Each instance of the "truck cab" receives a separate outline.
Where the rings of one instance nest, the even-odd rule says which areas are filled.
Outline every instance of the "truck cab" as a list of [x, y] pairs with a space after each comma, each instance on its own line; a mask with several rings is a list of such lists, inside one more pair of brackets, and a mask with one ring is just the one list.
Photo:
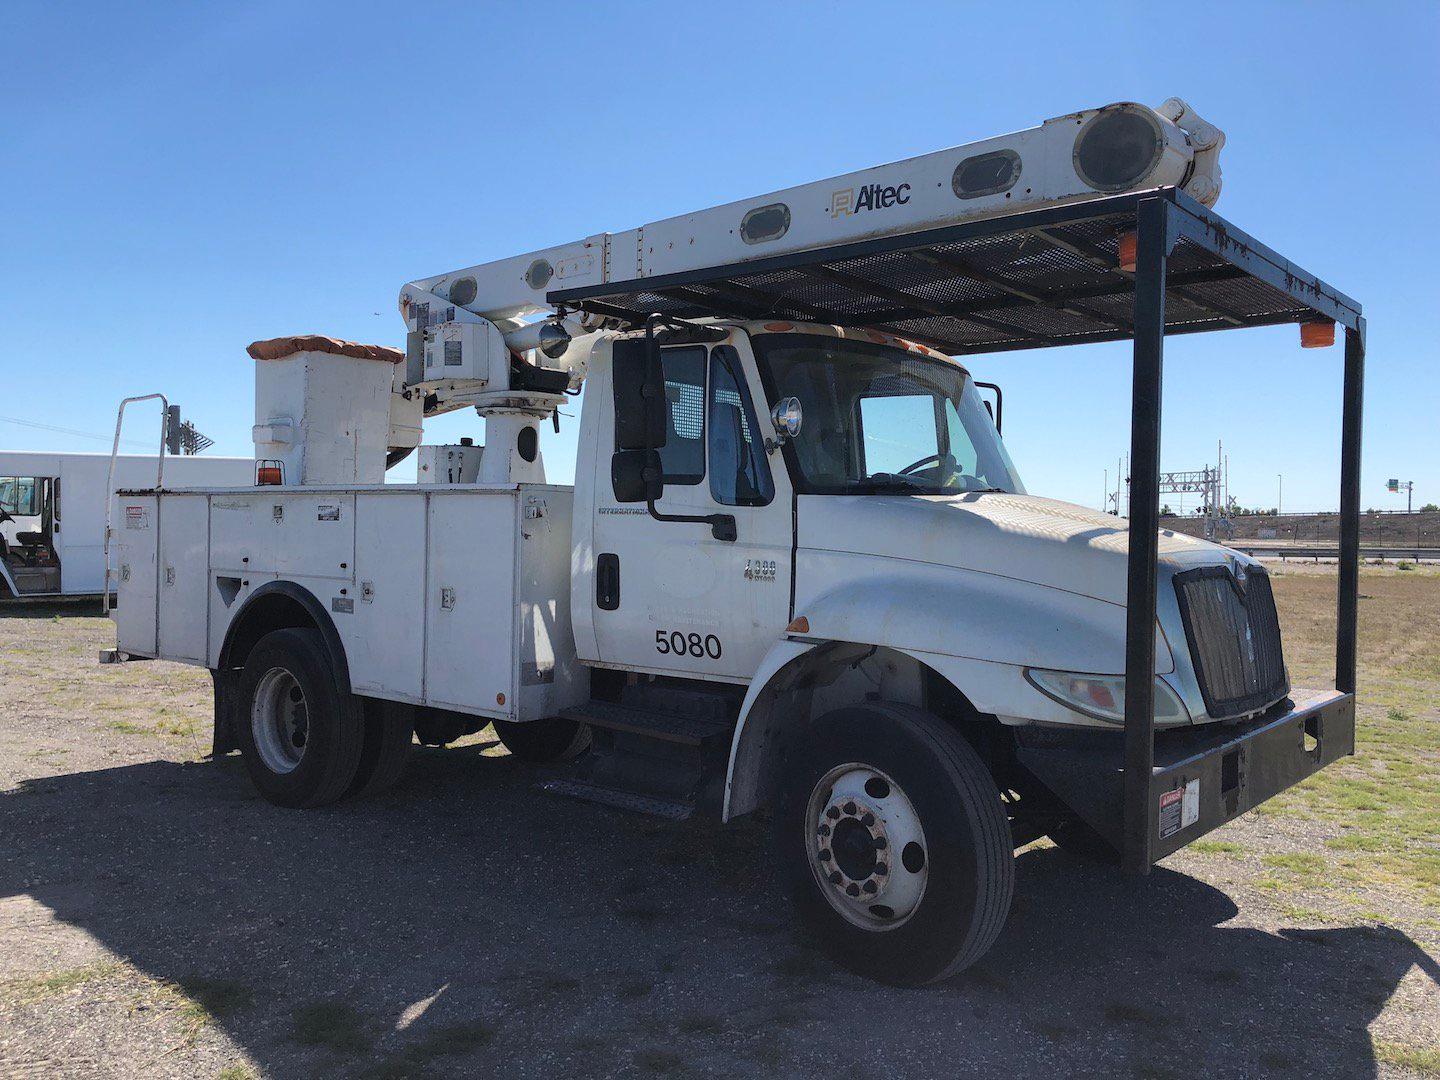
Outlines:
[[[751, 683], [756, 673], [805, 642], [846, 641], [888, 650], [947, 675], [973, 705], [1011, 727], [1036, 723], [1112, 730], [1121, 720], [1127, 530], [1118, 518], [1027, 493], [979, 387], [962, 364], [920, 344], [884, 334], [816, 324], [716, 322], [669, 334], [658, 348], [664, 387], [664, 441], [658, 452], [656, 513], [616, 496], [616, 410], [628, 399], [616, 392], [613, 356], [640, 338], [619, 336], [596, 345], [590, 361], [574, 519], [577, 568], [570, 597], [580, 660], [663, 676]], [[1171, 727], [1237, 719], [1266, 710], [1289, 691], [1272, 614], [1251, 632], [1258, 659], [1272, 661], [1237, 700], [1206, 697], [1187, 647], [1179, 600], [1160, 605], [1155, 686], [1158, 726]], [[1237, 572], [1262, 585], [1265, 569], [1247, 556], [1182, 534], [1166, 533], [1161, 542], [1163, 574]], [[711, 523], [726, 518], [723, 539]]]
[[55, 542], [59, 523], [59, 478], [50, 476], [0, 476], [0, 595], [23, 596], [34, 594], [58, 594], [61, 590], [61, 570]]

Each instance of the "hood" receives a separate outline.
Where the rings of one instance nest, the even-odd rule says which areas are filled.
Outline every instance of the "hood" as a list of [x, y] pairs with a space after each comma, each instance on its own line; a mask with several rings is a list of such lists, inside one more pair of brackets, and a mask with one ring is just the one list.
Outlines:
[[[967, 569], [1032, 582], [1118, 604], [1125, 604], [1128, 533], [1124, 520], [1069, 503], [1028, 495], [977, 492], [946, 496], [801, 496], [798, 519], [800, 547], [880, 556]], [[1253, 561], [1213, 543], [1167, 530], [1160, 530], [1159, 557], [1161, 573], [1172, 573], [1194, 566]]]

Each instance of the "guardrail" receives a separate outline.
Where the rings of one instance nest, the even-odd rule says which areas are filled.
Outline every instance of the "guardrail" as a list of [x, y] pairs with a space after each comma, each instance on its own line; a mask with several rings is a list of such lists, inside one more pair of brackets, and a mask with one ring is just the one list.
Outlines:
[[[1225, 541], [1225, 546], [1256, 557], [1278, 557], [1283, 560], [1290, 558], [1318, 560], [1324, 558], [1339, 559], [1338, 545], [1293, 545], [1270, 543], [1253, 543]], [[1440, 561], [1440, 548], [1429, 547], [1381, 546], [1362, 546], [1359, 551], [1361, 560], [1369, 559], [1407, 561]]]

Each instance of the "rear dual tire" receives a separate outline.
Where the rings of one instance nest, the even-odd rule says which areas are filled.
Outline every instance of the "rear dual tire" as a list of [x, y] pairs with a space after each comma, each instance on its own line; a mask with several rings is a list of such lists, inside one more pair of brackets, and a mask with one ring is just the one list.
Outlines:
[[527, 763], [542, 764], [569, 761], [585, 752], [591, 745], [591, 733], [588, 725], [558, 717], [550, 717], [531, 721], [515, 722], [500, 720], [493, 721], [493, 728], [498, 739], [511, 755]]
[[235, 688], [235, 702], [228, 721], [252, 782], [266, 800], [286, 808], [319, 807], [347, 796], [374, 794], [392, 785], [403, 773], [413, 735], [413, 709], [405, 704], [358, 697], [342, 691], [323, 636], [314, 628], [285, 628], [266, 634], [252, 648]]

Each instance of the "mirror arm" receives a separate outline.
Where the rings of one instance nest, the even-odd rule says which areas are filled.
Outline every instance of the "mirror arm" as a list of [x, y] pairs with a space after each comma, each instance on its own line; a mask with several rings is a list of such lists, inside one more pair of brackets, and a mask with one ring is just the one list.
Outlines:
[[651, 517], [661, 522], [704, 523], [711, 525], [712, 537], [717, 540], [733, 542], [737, 540], [736, 518], [732, 515], [726, 514], [698, 515], [669, 514], [660, 512], [656, 507], [653, 499], [648, 499], [647, 508]]
[[1003, 408], [1003, 392], [998, 384], [991, 382], [983, 382], [976, 380], [973, 384], [978, 388], [994, 390], [995, 396], [995, 405], [994, 418], [997, 434], [1002, 434]]

